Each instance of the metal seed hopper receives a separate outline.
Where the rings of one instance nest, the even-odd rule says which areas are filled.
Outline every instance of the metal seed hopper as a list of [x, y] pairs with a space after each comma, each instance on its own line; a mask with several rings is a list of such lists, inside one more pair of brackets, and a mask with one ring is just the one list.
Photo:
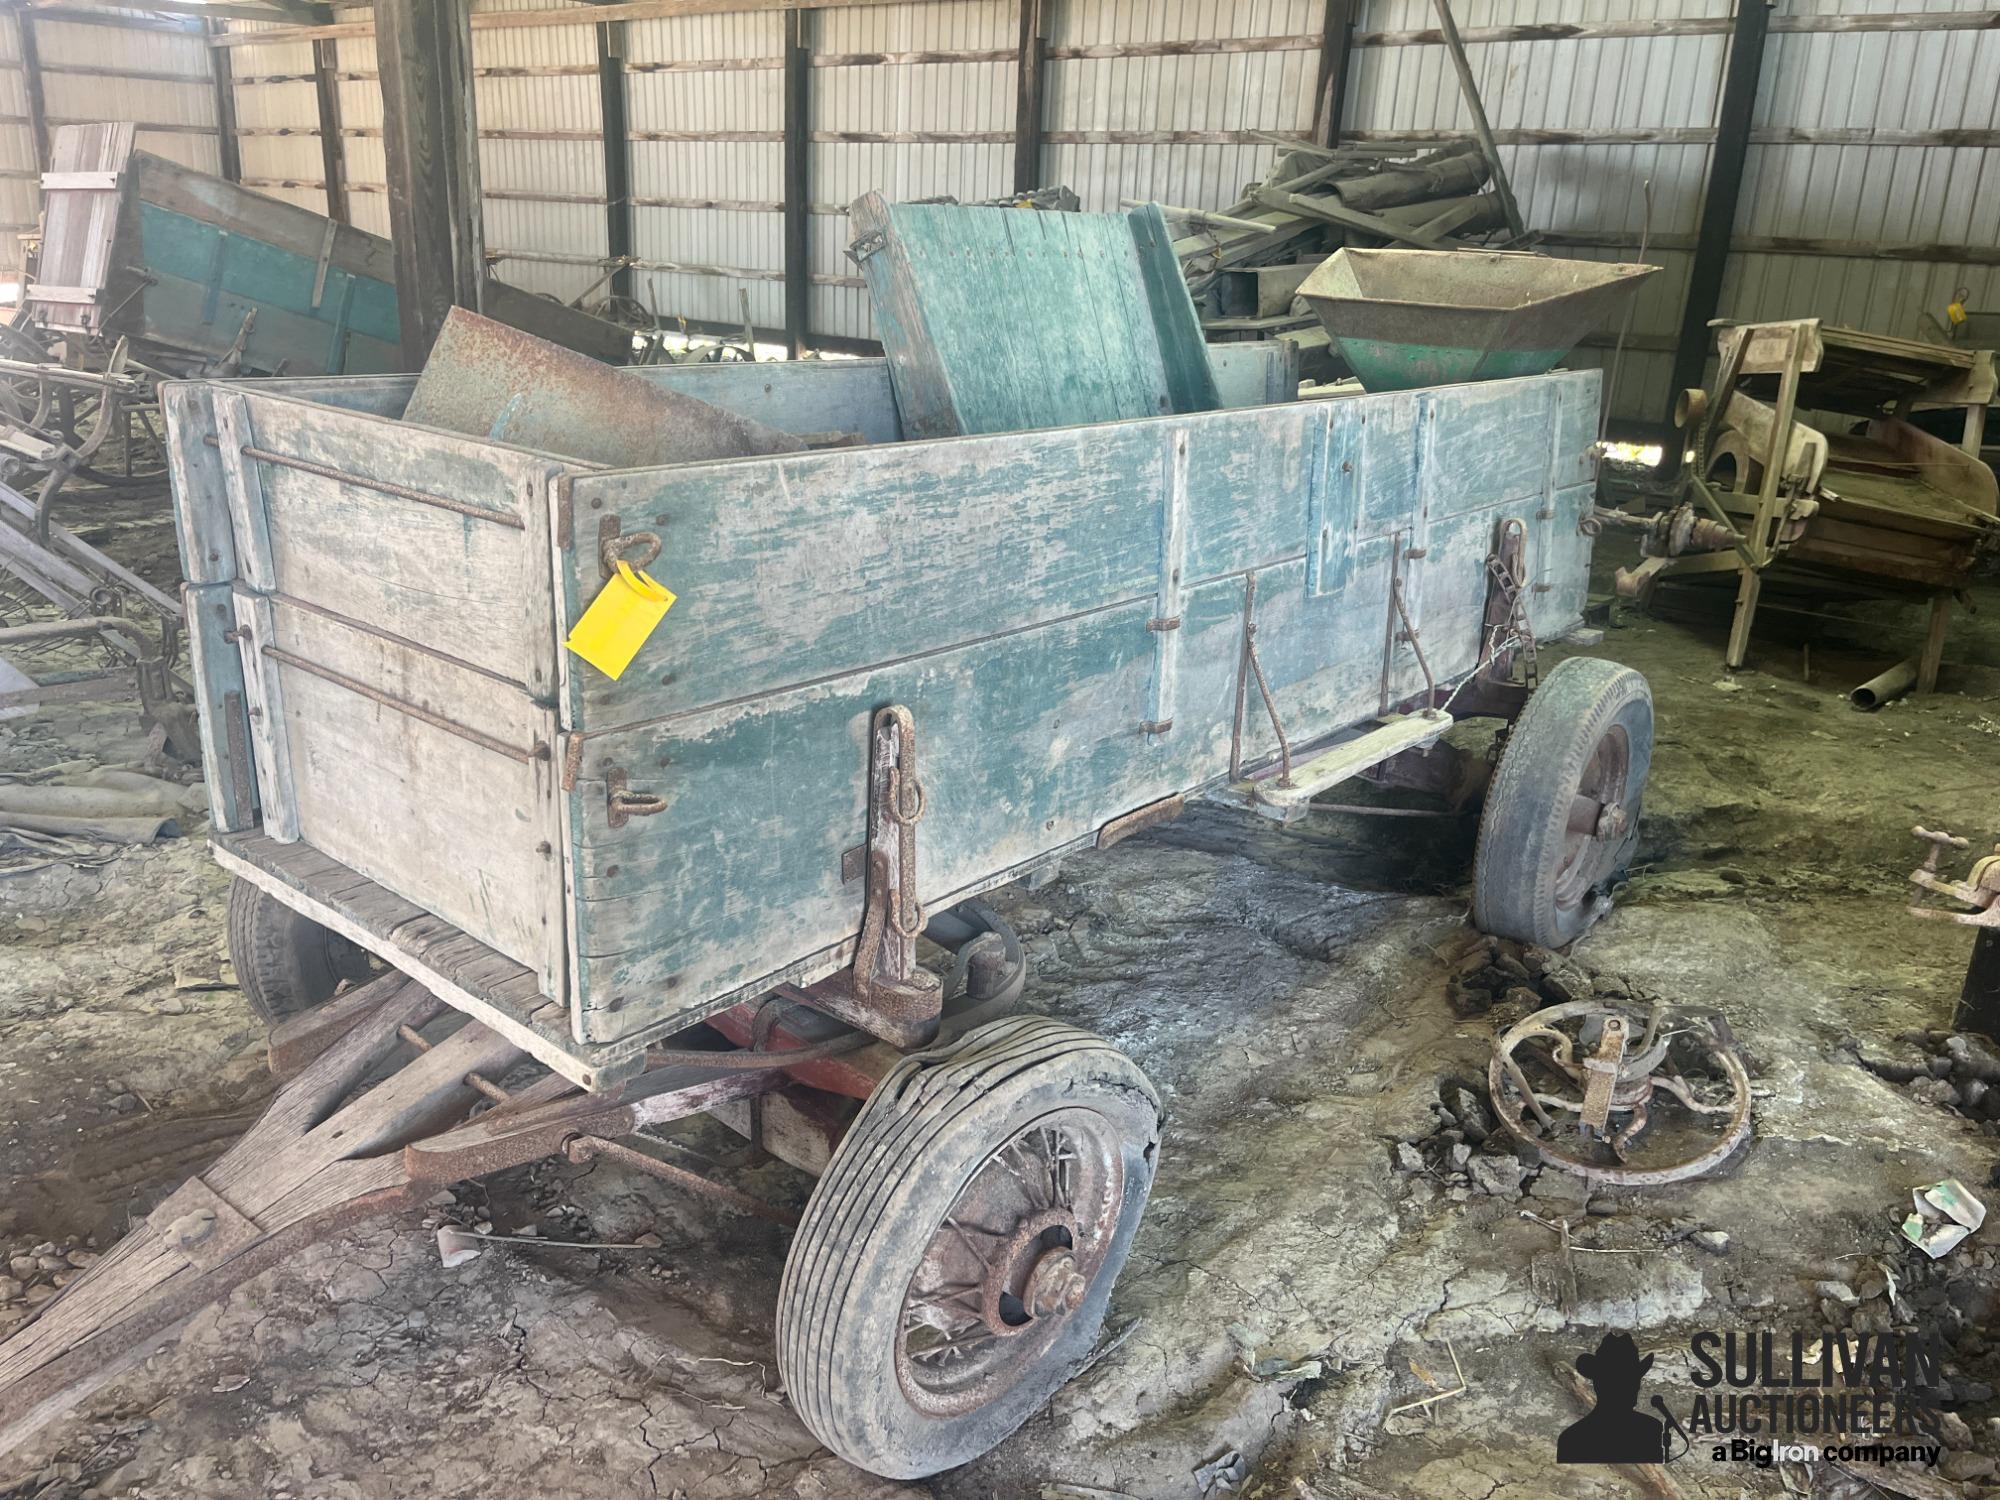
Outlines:
[[[1539, 674], [1536, 647], [1578, 623], [1586, 588], [1599, 377], [1590, 371], [1302, 404], [1270, 347], [1204, 348], [1158, 211], [1103, 216], [857, 203], [855, 246], [889, 359], [644, 369], [618, 379], [787, 435], [791, 450], [607, 468], [573, 455], [607, 439], [580, 404], [556, 452], [407, 420], [411, 377], [175, 385], [166, 394], [218, 859], [238, 877], [231, 925], [246, 991], [272, 1014], [274, 1064], [301, 1072], [254, 1133], [0, 1348], [0, 1424], [19, 1430], [59, 1409], [87, 1377], [304, 1238], [421, 1199], [438, 1184], [554, 1153], [612, 1156], [752, 1211], [789, 1216], [621, 1143], [638, 1126], [709, 1110], [820, 1179], [796, 1231], [781, 1292], [777, 1361], [798, 1416], [837, 1453], [884, 1476], [922, 1476], [981, 1454], [1042, 1404], [1091, 1348], [1159, 1162], [1159, 1099], [1136, 1065], [1099, 1037], [1011, 1009], [1027, 978], [1019, 944], [981, 893], [1105, 851], [1204, 796], [1287, 821], [1345, 777], [1438, 788], [1457, 778], [1444, 731], [1468, 714], [1513, 721], [1483, 821], [1473, 914], [1495, 932], [1561, 944], [1594, 920], [1632, 847], [1652, 738], [1650, 698], [1636, 673], [1579, 657]], [[615, 680], [562, 644], [623, 567], [647, 570], [679, 597]], [[406, 1065], [369, 1089], [361, 1080], [398, 1048]], [[553, 370], [522, 355], [521, 394]]]
[[1320, 317], [1351, 369], [1370, 392], [1404, 390], [1435, 384], [1540, 374], [1553, 368], [1659, 268], [1640, 264], [1609, 264], [1518, 252], [1349, 249], [1336, 252], [1300, 284], [1299, 293]]

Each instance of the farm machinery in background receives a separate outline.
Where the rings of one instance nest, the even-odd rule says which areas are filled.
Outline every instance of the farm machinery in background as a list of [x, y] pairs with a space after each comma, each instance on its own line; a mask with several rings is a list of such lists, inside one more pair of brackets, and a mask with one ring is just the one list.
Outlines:
[[[106, 520], [122, 492], [153, 497], [163, 523], [167, 512], [167, 459], [158, 392], [162, 382], [189, 377], [375, 375], [412, 367], [403, 357], [392, 254], [386, 239], [137, 149], [131, 123], [62, 126], [53, 136], [39, 247], [16, 310], [0, 323], [0, 648], [0, 719], [42, 705], [137, 692], [156, 749], [193, 756], [188, 684], [178, 673], [184, 619], [175, 579], [148, 582], [56, 521], [58, 501], [73, 519]], [[483, 293], [488, 316], [608, 362], [629, 363], [635, 346], [631, 329], [494, 280]], [[44, 673], [39, 683], [4, 659], [11, 648], [93, 637], [104, 649], [104, 671]]]

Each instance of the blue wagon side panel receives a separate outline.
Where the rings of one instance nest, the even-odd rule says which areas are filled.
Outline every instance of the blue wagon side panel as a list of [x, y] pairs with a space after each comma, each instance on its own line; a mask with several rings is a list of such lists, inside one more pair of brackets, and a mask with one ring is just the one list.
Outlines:
[[[871, 713], [893, 701], [913, 711], [928, 809], [919, 836], [919, 887], [927, 906], [949, 901], [1082, 840], [1122, 813], [1226, 776], [1233, 746], [1252, 764], [1279, 748], [1259, 690], [1243, 676], [1246, 617], [1279, 718], [1295, 748], [1409, 701], [1434, 678], [1459, 678], [1478, 665], [1487, 557], [1503, 515], [1532, 525], [1539, 565], [1580, 574], [1588, 538], [1554, 538], [1579, 491], [1549, 489], [1588, 464], [1589, 426], [1550, 412], [1595, 409], [1597, 375], [1586, 374], [1008, 435], [573, 477], [574, 540], [558, 550], [558, 609], [573, 622], [603, 585], [588, 516], [618, 514], [623, 528], [657, 530], [665, 546], [654, 571], [680, 599], [617, 683], [572, 657], [566, 662], [564, 723], [581, 749], [568, 811], [574, 924], [573, 991], [581, 1040], [604, 1043], [694, 1017], [783, 979], [813, 979], [843, 963], [860, 921], [862, 882], [844, 878], [842, 856], [865, 838], [864, 773]], [[609, 824], [609, 790], [619, 783], [661, 799], [661, 811]], [[1536, 595], [1539, 631], [1573, 623], [1581, 594]], [[1401, 629], [1397, 587], [1417, 640]]]

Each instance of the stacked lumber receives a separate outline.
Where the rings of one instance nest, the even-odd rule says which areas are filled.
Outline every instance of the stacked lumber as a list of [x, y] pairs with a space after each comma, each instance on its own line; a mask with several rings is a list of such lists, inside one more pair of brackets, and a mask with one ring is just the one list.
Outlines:
[[1328, 147], [1288, 141], [1264, 181], [1251, 184], [1237, 202], [1221, 212], [1161, 205], [1182, 230], [1174, 245], [1210, 342], [1280, 337], [1299, 346], [1302, 372], [1310, 381], [1337, 376], [1324, 329], [1295, 294], [1304, 277], [1330, 253], [1345, 246], [1451, 250], [1511, 241], [1503, 195], [1489, 186], [1490, 168], [1476, 141], [1469, 139], [1420, 154], [1393, 143]]

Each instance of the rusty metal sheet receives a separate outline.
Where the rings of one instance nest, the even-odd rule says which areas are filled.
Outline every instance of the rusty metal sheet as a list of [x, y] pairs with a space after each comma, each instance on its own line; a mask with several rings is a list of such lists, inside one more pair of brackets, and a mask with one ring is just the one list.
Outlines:
[[406, 421], [621, 468], [802, 451], [805, 445], [798, 438], [457, 307], [449, 315], [403, 414]]

